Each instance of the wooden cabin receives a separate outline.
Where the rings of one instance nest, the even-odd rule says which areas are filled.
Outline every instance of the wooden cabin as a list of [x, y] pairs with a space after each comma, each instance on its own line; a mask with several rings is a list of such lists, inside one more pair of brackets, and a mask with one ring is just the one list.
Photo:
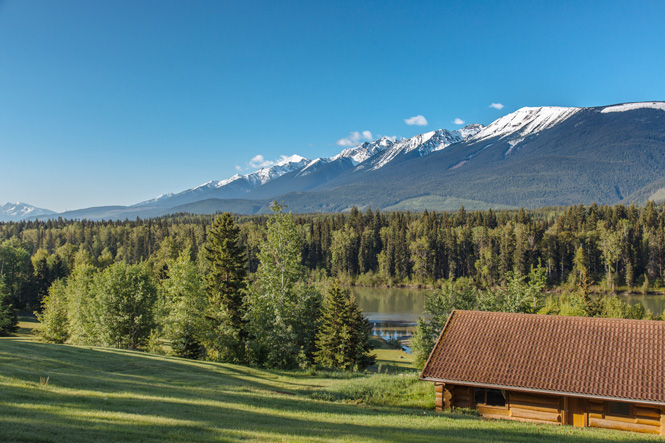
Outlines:
[[421, 380], [435, 382], [437, 411], [454, 408], [476, 408], [485, 417], [544, 423], [625, 430], [665, 435], [665, 322], [656, 321], [554, 316], [456, 310], [451, 313], [420, 376]]

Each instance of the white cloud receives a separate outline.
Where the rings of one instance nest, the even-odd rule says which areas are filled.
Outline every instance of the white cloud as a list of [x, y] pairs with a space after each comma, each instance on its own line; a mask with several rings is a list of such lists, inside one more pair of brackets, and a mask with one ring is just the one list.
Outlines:
[[248, 162], [248, 166], [254, 168], [261, 168], [273, 166], [273, 165], [277, 163], [275, 161], [265, 160], [264, 156], [259, 154], [255, 156]]
[[457, 118], [452, 122], [457, 125], [461, 125], [465, 124], [465, 121], [459, 118]]
[[336, 144], [339, 146], [348, 147], [356, 146], [363, 140], [371, 141], [373, 138], [372, 133], [366, 130], [361, 132], [355, 131], [350, 132], [349, 136], [341, 139], [337, 140]]
[[252, 158], [249, 162], [245, 163], [245, 167], [243, 167], [236, 165], [235, 168], [238, 171], [245, 171], [251, 169], [256, 169], [267, 168], [275, 165], [289, 158], [285, 155], [281, 155], [277, 160], [273, 161], [265, 159], [263, 155], [258, 154]]
[[404, 118], [404, 122], [408, 125], [426, 126], [428, 125], [428, 121], [426, 119], [423, 115], [418, 115], [413, 117], [405, 119]]
[[504, 105], [500, 103], [490, 103], [492, 104], [488, 107], [493, 108], [499, 110], [500, 110], [504, 108]]

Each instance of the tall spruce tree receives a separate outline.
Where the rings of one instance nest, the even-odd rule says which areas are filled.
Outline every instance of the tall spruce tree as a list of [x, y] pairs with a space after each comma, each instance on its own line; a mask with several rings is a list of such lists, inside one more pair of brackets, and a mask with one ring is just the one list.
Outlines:
[[207, 326], [204, 342], [208, 358], [216, 360], [238, 363], [246, 362], [246, 354], [245, 350], [248, 336], [246, 326], [244, 301], [247, 288], [247, 262], [243, 248], [239, 243], [239, 229], [236, 225], [231, 214], [225, 213], [216, 218], [208, 233], [208, 240], [205, 246], [205, 254], [210, 266], [210, 271], [206, 277], [207, 306], [205, 315]]
[[315, 361], [325, 367], [344, 369], [362, 370], [373, 364], [376, 358], [370, 354], [372, 347], [370, 341], [371, 327], [366, 317], [364, 317], [353, 295], [347, 290], [342, 289], [336, 284], [331, 287], [323, 301], [322, 320], [317, 337], [316, 343], [318, 349], [315, 354]]

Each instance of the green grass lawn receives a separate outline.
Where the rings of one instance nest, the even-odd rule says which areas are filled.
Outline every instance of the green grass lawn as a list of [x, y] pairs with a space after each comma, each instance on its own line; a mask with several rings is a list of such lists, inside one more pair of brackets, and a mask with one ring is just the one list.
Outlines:
[[409, 359], [396, 350], [379, 349], [379, 360], [404, 370], [401, 375], [372, 374], [364, 375], [269, 371], [224, 364], [188, 360], [125, 350], [45, 344], [31, 338], [29, 323], [23, 323], [19, 337], [0, 338], [0, 442], [191, 441], [303, 441], [312, 442], [341, 441], [430, 442], [437, 441], [488, 442], [495, 441], [518, 442], [636, 441], [650, 438], [639, 434], [485, 420], [471, 415], [438, 414], [433, 411], [433, 390], [430, 384], [417, 381], [416, 373], [407, 371]]

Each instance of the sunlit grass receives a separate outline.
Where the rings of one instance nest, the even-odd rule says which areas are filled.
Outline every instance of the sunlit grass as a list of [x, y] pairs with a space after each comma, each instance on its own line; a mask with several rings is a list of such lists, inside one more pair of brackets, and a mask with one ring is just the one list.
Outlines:
[[484, 420], [469, 415], [437, 414], [433, 411], [433, 390], [430, 384], [417, 381], [415, 371], [409, 372], [408, 358], [396, 350], [379, 349], [381, 365], [399, 367], [403, 374], [349, 374], [270, 371], [216, 363], [187, 360], [138, 352], [101, 348], [46, 344], [31, 340], [26, 332], [22, 337], [0, 339], [0, 442], [183, 441], [290, 441], [417, 442], [450, 441], [486, 442], [491, 441], [531, 442], [537, 440], [545, 442], [604, 441], [616, 440], [635, 441], [650, 438], [639, 434]]

